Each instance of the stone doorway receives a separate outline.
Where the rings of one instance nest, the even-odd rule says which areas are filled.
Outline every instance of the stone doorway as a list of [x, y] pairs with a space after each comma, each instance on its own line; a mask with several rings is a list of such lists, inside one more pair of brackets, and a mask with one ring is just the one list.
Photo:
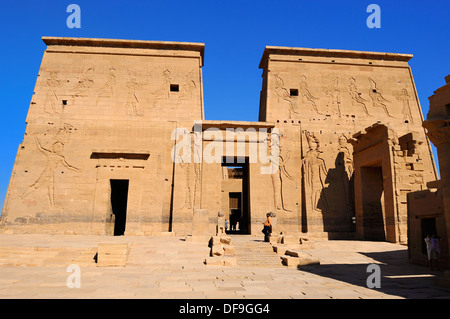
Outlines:
[[423, 254], [427, 254], [427, 250], [425, 240], [424, 240], [428, 234], [430, 236], [437, 235], [436, 218], [421, 218], [421, 235], [422, 252]]
[[382, 166], [373, 166], [371, 167], [361, 167], [362, 193], [363, 215], [363, 219], [364, 239], [374, 241], [385, 241], [386, 239], [384, 216], [385, 215], [384, 192]]
[[232, 162], [228, 157], [223, 157], [222, 166], [227, 168], [228, 172], [228, 179], [233, 179], [239, 181], [239, 190], [237, 191], [229, 192], [227, 197], [229, 210], [225, 213], [229, 223], [227, 234], [251, 234], [250, 200], [249, 164], [248, 162], [248, 158], [234, 158]]
[[111, 202], [112, 212], [114, 216], [114, 236], [120, 236], [125, 234], [127, 207], [128, 196], [129, 180], [118, 180], [110, 179], [111, 193]]

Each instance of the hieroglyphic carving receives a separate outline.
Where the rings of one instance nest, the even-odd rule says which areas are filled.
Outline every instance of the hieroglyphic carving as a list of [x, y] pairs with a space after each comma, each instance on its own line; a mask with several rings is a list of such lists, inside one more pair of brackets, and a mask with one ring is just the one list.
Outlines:
[[[328, 204], [325, 195], [322, 191], [324, 189], [326, 178], [328, 174], [324, 159], [319, 156], [321, 152], [319, 146], [319, 140], [314, 135], [307, 131], [305, 131], [306, 138], [310, 149], [308, 151], [302, 160], [302, 167], [305, 180], [305, 190], [311, 210], [321, 212], [319, 211], [328, 210]], [[319, 200], [322, 196], [323, 203], [323, 209], [318, 208]]]
[[402, 112], [403, 116], [403, 120], [406, 122], [407, 121], [413, 124], [414, 122], [410, 106], [410, 102], [409, 102], [411, 98], [409, 95], [407, 88], [403, 88], [400, 93], [397, 94], [396, 97], [397, 100], [402, 102], [403, 103]]
[[332, 88], [326, 90], [326, 95], [328, 100], [326, 106], [327, 106], [327, 110], [332, 112], [333, 114], [335, 109], [336, 111], [337, 109], [337, 114], [340, 118], [341, 114], [341, 107], [340, 109], [341, 100], [339, 86], [339, 77], [337, 77], [333, 82]]
[[55, 171], [60, 164], [71, 170], [75, 171], [79, 171], [79, 169], [67, 163], [66, 159], [62, 154], [64, 149], [64, 145], [62, 142], [58, 141], [52, 144], [51, 150], [44, 148], [41, 144], [39, 139], [37, 135], [34, 135], [36, 145], [38, 150], [46, 156], [47, 160], [46, 166], [38, 178], [21, 196], [22, 200], [36, 190], [42, 187], [46, 187], [49, 201], [50, 205], [54, 207], [54, 175]]
[[356, 79], [353, 77], [351, 77], [350, 80], [350, 92], [349, 92], [352, 99], [353, 104], [356, 104], [361, 106], [366, 114], [366, 115], [371, 116], [368, 111], [366, 104], [367, 100], [363, 98], [361, 93], [359, 91], [356, 84]]
[[369, 92], [369, 96], [371, 97], [373, 103], [373, 107], [379, 107], [383, 108], [384, 112], [390, 117], [392, 117], [389, 112], [387, 107], [386, 102], [390, 102], [390, 101], [383, 97], [383, 96], [379, 90], [377, 89], [377, 85], [375, 81], [371, 78], [369, 78], [369, 83], [370, 81], [371, 87]]

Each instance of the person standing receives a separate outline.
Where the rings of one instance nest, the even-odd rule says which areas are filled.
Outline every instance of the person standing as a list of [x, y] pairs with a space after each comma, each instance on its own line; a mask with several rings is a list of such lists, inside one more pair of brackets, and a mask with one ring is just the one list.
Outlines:
[[265, 242], [269, 242], [270, 235], [272, 231], [272, 227], [270, 213], [269, 214], [268, 212], [266, 221], [264, 223], [264, 227], [263, 232], [265, 236], [264, 235], [264, 240]]
[[440, 270], [438, 261], [438, 257], [440, 253], [439, 237], [438, 237], [435, 235], [434, 234], [431, 238], [431, 248], [432, 246], [431, 255], [431, 261], [433, 261], [433, 259], [436, 266], [436, 270]]
[[431, 255], [432, 247], [431, 236], [428, 234], [427, 234], [424, 240], [426, 245], [427, 255], [429, 263], [430, 268], [432, 271], [432, 264]]

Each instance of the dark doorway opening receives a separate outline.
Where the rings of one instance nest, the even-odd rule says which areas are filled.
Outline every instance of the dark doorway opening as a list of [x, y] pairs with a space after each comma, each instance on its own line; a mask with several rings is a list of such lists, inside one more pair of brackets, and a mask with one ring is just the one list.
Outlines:
[[242, 218], [242, 192], [230, 192], [229, 195], [229, 214], [230, 232], [235, 232], [239, 229], [241, 225], [239, 223]]
[[222, 162], [222, 166], [227, 167], [231, 171], [229, 175], [232, 178], [241, 180], [242, 184], [241, 192], [229, 192], [229, 208], [230, 206], [229, 219], [230, 224], [229, 227], [228, 234], [251, 234], [250, 198], [249, 166], [248, 158], [240, 157], [235, 157], [231, 159], [228, 157], [223, 157]]
[[437, 235], [436, 218], [422, 218], [421, 220], [422, 248], [422, 252], [423, 254], [427, 254], [426, 244], [424, 239], [429, 235], [430, 237], [434, 235], [438, 236]]
[[127, 203], [129, 183], [129, 180], [114, 180], [110, 180], [111, 190], [111, 200], [112, 212], [115, 216], [114, 229], [114, 236], [119, 236], [124, 235], [125, 231], [126, 223]]
[[362, 190], [363, 212], [363, 231], [365, 240], [378, 241], [385, 241], [386, 239], [384, 219], [384, 192], [383, 183], [382, 166], [376, 167], [361, 167]]

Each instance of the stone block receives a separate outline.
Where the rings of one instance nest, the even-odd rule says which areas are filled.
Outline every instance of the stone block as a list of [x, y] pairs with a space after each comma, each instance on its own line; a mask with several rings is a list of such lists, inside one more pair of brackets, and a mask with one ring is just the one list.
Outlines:
[[207, 265], [212, 266], [235, 266], [237, 265], [237, 261], [235, 257], [233, 256], [222, 256], [220, 257], [210, 257], [206, 258], [204, 263]]
[[118, 267], [122, 267], [126, 266], [128, 256], [128, 252], [129, 248], [127, 243], [120, 244], [108, 243], [99, 243], [98, 247], [97, 260], [97, 266], [102, 267], [112, 267], [116, 266]]
[[222, 245], [213, 245], [211, 248], [211, 256], [223, 256], [225, 252], [224, 250], [224, 246]]
[[225, 245], [231, 245], [231, 237], [225, 237], [221, 236], [220, 238], [220, 242]]
[[287, 266], [288, 267], [294, 267], [296, 268], [302, 266], [316, 265], [320, 265], [320, 261], [310, 256], [302, 255], [297, 256], [299, 257], [295, 257], [286, 255], [281, 257], [283, 265]]
[[209, 225], [208, 210], [204, 209], [194, 209], [193, 217], [192, 222], [192, 236], [206, 236], [210, 235]]
[[227, 256], [233, 255], [235, 254], [235, 250], [234, 246], [230, 245], [223, 245], [224, 255]]

